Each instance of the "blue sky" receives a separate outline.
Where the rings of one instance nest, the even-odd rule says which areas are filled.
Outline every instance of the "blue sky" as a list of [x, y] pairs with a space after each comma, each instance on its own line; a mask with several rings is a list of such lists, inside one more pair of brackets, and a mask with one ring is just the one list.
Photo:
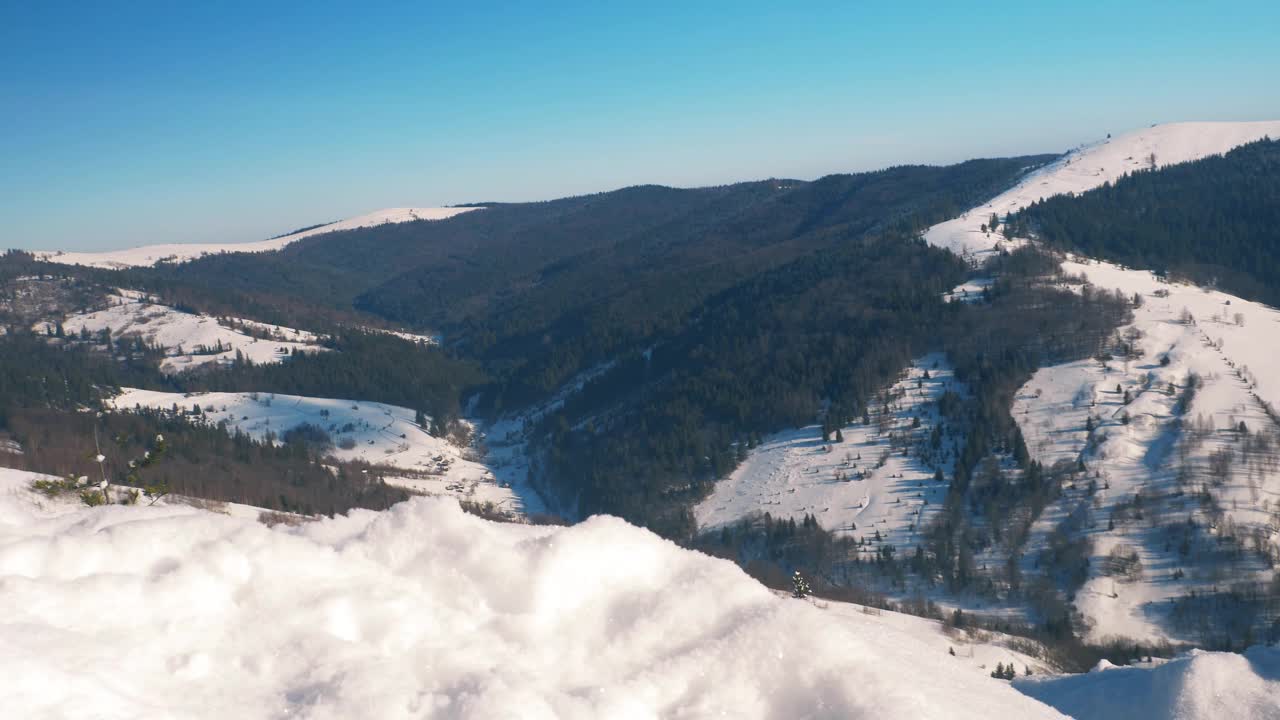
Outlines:
[[910, 162], [946, 163], [979, 156], [1058, 151], [1105, 134], [1165, 121], [1280, 119], [1279, 3], [1075, 2], [1048, 9], [1040, 3], [694, 3], [432, 3], [377, 4], [301, 3], [0, 3], [0, 222], [2, 247], [100, 249], [161, 242], [247, 241], [383, 207], [551, 198], [648, 182], [689, 186], [776, 176], [807, 178]]

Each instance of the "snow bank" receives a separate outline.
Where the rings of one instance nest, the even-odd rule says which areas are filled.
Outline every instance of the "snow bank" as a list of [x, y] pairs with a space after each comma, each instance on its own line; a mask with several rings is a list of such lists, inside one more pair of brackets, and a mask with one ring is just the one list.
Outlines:
[[481, 208], [473, 207], [456, 207], [452, 208], [388, 208], [303, 231], [259, 242], [239, 243], [169, 243], [102, 252], [74, 252], [52, 251], [34, 253], [40, 259], [61, 264], [80, 265], [114, 269], [136, 266], [150, 266], [162, 261], [184, 262], [207, 255], [228, 252], [264, 252], [278, 250], [301, 239], [324, 233], [419, 220], [440, 220]]
[[1074, 717], [1102, 720], [1131, 720], [1135, 718], [1176, 718], [1180, 720], [1256, 720], [1280, 718], [1280, 649], [1257, 646], [1242, 654], [1194, 651], [1165, 663], [1130, 667], [1101, 667], [1087, 674], [1019, 679], [1014, 683], [1017, 689]]
[[39, 498], [24, 490], [29, 475], [0, 470], [0, 697], [9, 717], [57, 718], [354, 718], [628, 718], [725, 716], [739, 718], [868, 718], [1060, 717], [1056, 712], [890, 626], [860, 634], [807, 602], [777, 598], [730, 563], [685, 550], [614, 518], [598, 517], [568, 529], [494, 524], [465, 514], [451, 501], [416, 499], [381, 513], [363, 511], [287, 529], [178, 506], [81, 508]]

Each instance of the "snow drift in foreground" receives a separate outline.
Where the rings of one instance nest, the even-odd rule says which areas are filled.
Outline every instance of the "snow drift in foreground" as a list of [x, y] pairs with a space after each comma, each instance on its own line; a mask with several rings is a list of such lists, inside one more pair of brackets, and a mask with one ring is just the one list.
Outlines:
[[447, 208], [389, 208], [264, 241], [243, 243], [171, 243], [100, 252], [74, 252], [52, 251], [34, 253], [41, 260], [70, 265], [81, 265], [111, 269], [118, 269], [134, 266], [151, 266], [163, 261], [183, 262], [207, 255], [228, 252], [260, 252], [275, 251], [304, 238], [319, 234], [387, 224], [424, 220], [443, 220], [465, 212], [482, 209], [477, 207], [451, 207]]
[[1089, 674], [1020, 679], [1015, 682], [1017, 689], [1077, 718], [1129, 720], [1136, 718], [1177, 718], [1181, 720], [1243, 720], [1280, 718], [1280, 649], [1255, 646], [1242, 654], [1195, 651], [1154, 666], [1115, 667], [1105, 662]]
[[25, 489], [31, 474], [0, 470], [0, 702], [12, 718], [63, 718], [356, 718], [627, 718], [724, 716], [738, 718], [1046, 718], [1060, 714], [889, 625], [851, 625], [806, 602], [778, 598], [727, 562], [685, 550], [616, 519], [599, 516], [569, 529], [496, 524], [464, 514], [452, 501], [416, 499], [381, 513], [364, 511], [290, 528], [178, 506], [85, 508], [42, 498]]

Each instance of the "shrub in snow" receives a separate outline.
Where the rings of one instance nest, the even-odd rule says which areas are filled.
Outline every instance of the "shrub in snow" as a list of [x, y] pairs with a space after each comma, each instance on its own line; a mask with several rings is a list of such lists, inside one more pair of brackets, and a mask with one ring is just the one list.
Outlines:
[[793, 598], [804, 598], [811, 594], [810, 588], [807, 582], [798, 569], [793, 574], [791, 581]]

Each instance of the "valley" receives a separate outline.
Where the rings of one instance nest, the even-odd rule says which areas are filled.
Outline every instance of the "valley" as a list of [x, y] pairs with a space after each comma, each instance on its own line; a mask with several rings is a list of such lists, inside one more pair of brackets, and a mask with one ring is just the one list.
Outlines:
[[[1186, 123], [1146, 128], [1083, 146], [1059, 158], [1034, 157], [689, 191], [650, 187], [542, 204], [381, 211], [251, 245], [7, 256], [0, 268], [4, 341], [42, 350], [5, 356], [0, 376], [11, 517], [38, 524], [91, 511], [75, 507], [134, 498], [141, 521], [207, 523], [206, 513], [316, 542], [387, 522], [455, 526], [457, 535], [423, 540], [461, 548], [463, 533], [481, 533], [523, 553], [498, 563], [510, 574], [563, 534], [575, 565], [633, 551], [651, 559], [610, 576], [641, 595], [603, 599], [601, 608], [626, 607], [662, 583], [687, 583], [686, 571], [658, 568], [647, 542], [611, 514], [728, 563], [689, 574], [733, 572], [759, 596], [711, 623], [769, 616], [758, 642], [776, 642], [773, 624], [834, 628], [904, 662], [951, 663], [937, 677], [1003, 680], [991, 665], [1017, 669], [1010, 709], [1028, 697], [1077, 713], [1083, 686], [1133, 688], [1161, 704], [1157, 678], [1220, 672], [1237, 656], [1168, 656], [1188, 647], [1243, 650], [1280, 632], [1280, 383], [1270, 370], [1280, 349], [1280, 310], [1183, 277], [1081, 255], [1040, 235], [1022, 212], [1045, 197], [1072, 197], [1280, 133], [1280, 123]], [[540, 602], [515, 613], [545, 618], [585, 606], [561, 590], [569, 570], [547, 566], [547, 575], [519, 580]], [[359, 643], [373, 620], [353, 610], [378, 599], [323, 600], [327, 637]], [[568, 693], [549, 713], [615, 710]], [[822, 599], [776, 597], [799, 572]], [[664, 603], [655, 617], [635, 616], [638, 629], [692, 612]], [[41, 474], [62, 490], [43, 501], [28, 491]], [[662, 645], [636, 628], [627, 655]], [[497, 577], [469, 549], [477, 584]], [[329, 297], [317, 292], [335, 272], [347, 283]], [[481, 259], [494, 251], [511, 257], [481, 271]], [[1272, 691], [1262, 670], [1249, 698]], [[291, 669], [263, 692], [297, 682]], [[432, 578], [422, 602], [440, 599]], [[1178, 703], [1204, 703], [1200, 689]]]

